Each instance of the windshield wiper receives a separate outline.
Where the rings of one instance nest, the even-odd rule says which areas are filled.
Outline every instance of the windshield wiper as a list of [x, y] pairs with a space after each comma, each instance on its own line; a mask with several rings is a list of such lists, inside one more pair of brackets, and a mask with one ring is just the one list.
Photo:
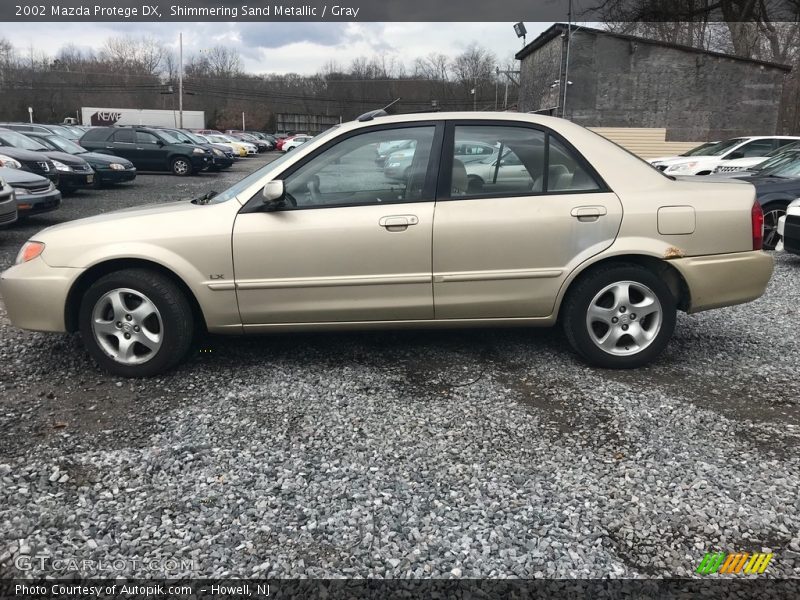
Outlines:
[[218, 192], [213, 190], [195, 199], [191, 200], [192, 203], [199, 205], [203, 205], [208, 204], [210, 200], [214, 197], [218, 195]]

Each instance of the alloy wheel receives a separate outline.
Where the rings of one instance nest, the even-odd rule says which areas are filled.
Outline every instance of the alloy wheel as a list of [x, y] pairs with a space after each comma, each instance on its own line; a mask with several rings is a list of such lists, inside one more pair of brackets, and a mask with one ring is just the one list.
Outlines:
[[586, 324], [591, 341], [600, 349], [612, 355], [627, 356], [640, 352], [649, 346], [655, 339], [660, 331], [663, 320], [663, 310], [657, 295], [646, 285], [633, 281], [620, 281], [608, 285], [595, 295], [589, 305], [586, 316]]
[[154, 303], [142, 293], [128, 288], [117, 288], [105, 293], [96, 303], [92, 312], [92, 331], [98, 344], [116, 362], [127, 365], [143, 364], [155, 356], [161, 347], [163, 339], [163, 324], [160, 312]]
[[764, 212], [764, 227], [763, 248], [766, 250], [774, 250], [779, 240], [779, 236], [777, 228], [779, 219], [786, 214], [786, 210], [782, 208], [774, 208]]

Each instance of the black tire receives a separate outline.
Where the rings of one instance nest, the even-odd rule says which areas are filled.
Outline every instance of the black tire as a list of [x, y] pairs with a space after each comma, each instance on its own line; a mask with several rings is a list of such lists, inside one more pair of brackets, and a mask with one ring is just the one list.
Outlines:
[[[664, 351], [674, 331], [677, 311], [675, 298], [666, 283], [651, 271], [639, 265], [626, 263], [618, 263], [592, 271], [578, 279], [569, 290], [562, 307], [561, 316], [566, 337], [576, 352], [592, 365], [607, 368], [622, 369], [635, 368], [652, 362]], [[615, 308], [605, 308], [617, 319], [615, 328], [650, 327], [654, 335], [640, 351], [629, 349], [637, 344], [630, 334], [622, 333], [615, 351], [632, 353], [626, 354], [616, 354], [601, 348], [592, 338], [603, 336], [602, 325], [599, 321], [593, 325], [592, 332], [588, 321], [588, 310], [596, 296], [610, 285], [632, 282], [650, 290], [660, 302], [660, 326], [656, 328], [653, 314], [648, 315], [637, 324], [629, 319], [636, 319], [636, 303], [623, 303], [618, 316]], [[639, 288], [634, 288], [632, 295], [635, 302]], [[600, 307], [606, 296], [601, 296], [597, 301]], [[613, 325], [608, 325], [607, 333]]]
[[[105, 275], [92, 284], [83, 295], [79, 311], [79, 331], [89, 353], [102, 368], [116, 375], [124, 377], [147, 377], [159, 374], [175, 366], [185, 358], [191, 346], [194, 335], [195, 325], [192, 309], [182, 290], [169, 278], [159, 273], [145, 269], [125, 269]], [[120, 288], [126, 288], [142, 294], [156, 306], [164, 326], [160, 332], [162, 339], [160, 347], [153, 355], [144, 362], [137, 364], [125, 364], [116, 360], [104, 350], [96, 338], [92, 326], [92, 314], [98, 301], [107, 293]]]
[[788, 203], [782, 202], [772, 202], [765, 205], [762, 209], [764, 216], [764, 236], [762, 248], [768, 251], [775, 250], [779, 238], [777, 231], [778, 219], [786, 214]]
[[172, 159], [171, 164], [171, 169], [172, 173], [178, 176], [187, 176], [192, 174], [193, 170], [191, 162], [188, 158], [181, 156]]

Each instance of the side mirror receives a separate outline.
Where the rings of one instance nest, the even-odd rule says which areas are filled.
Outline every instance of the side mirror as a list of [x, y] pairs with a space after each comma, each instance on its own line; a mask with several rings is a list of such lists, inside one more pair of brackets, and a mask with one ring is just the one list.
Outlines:
[[163, 140], [159, 139], [156, 141], [156, 145], [160, 147], [162, 147], [166, 144], [165, 143]]
[[285, 204], [285, 188], [283, 180], [274, 180], [267, 183], [262, 190], [262, 200], [265, 210], [270, 211], [274, 211], [284, 206]]

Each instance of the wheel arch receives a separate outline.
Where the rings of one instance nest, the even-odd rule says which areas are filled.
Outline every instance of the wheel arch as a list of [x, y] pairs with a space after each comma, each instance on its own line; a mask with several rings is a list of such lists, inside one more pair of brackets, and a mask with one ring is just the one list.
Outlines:
[[645, 268], [663, 279], [676, 299], [678, 309], [685, 311], [691, 306], [691, 297], [689, 287], [680, 271], [666, 260], [651, 255], [641, 254], [621, 254], [603, 258], [599, 260], [581, 265], [572, 272], [569, 278], [565, 283], [559, 296], [556, 318], [560, 319], [561, 311], [570, 292], [577, 284], [596, 270], [617, 264], [621, 265], [632, 264]]
[[78, 322], [81, 298], [91, 285], [101, 277], [119, 270], [134, 268], [148, 269], [159, 273], [168, 278], [179, 287], [190, 304], [195, 321], [203, 330], [207, 330], [205, 316], [195, 295], [186, 283], [173, 271], [159, 263], [139, 258], [117, 258], [98, 263], [86, 270], [73, 284], [68, 292], [65, 304], [64, 322], [68, 332], [74, 332], [78, 330]]

